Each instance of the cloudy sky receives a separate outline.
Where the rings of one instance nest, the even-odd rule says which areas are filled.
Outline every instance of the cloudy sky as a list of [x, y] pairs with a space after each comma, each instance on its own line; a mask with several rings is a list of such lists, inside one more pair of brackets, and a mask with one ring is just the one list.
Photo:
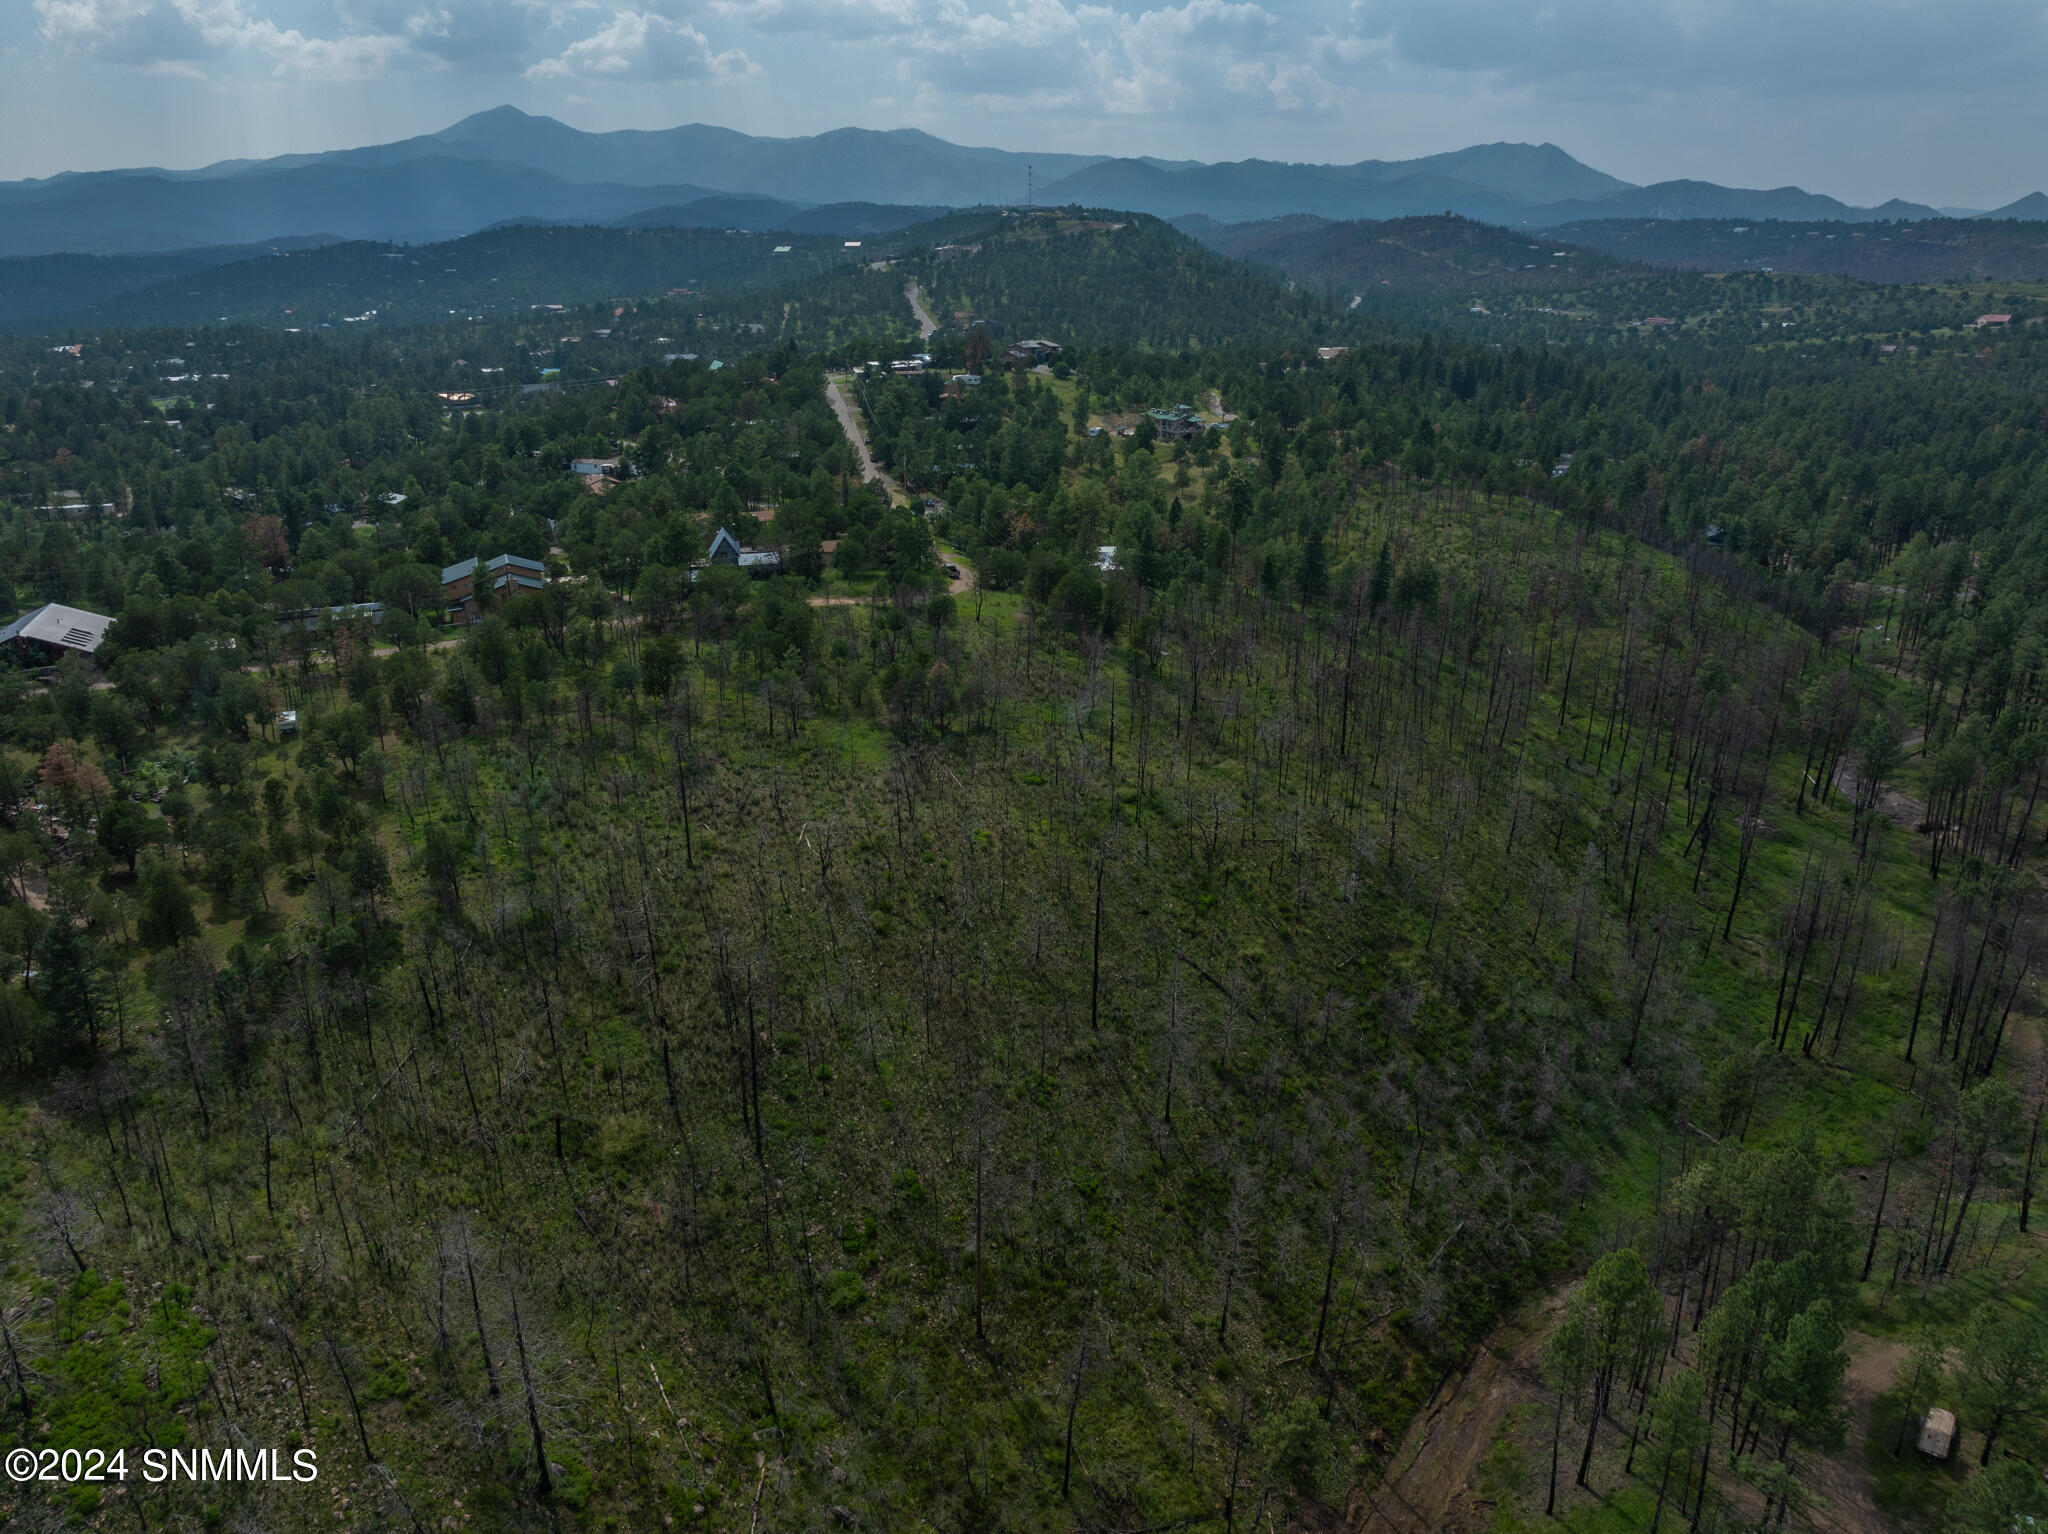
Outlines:
[[1406, 157], [1497, 139], [1555, 142], [1595, 166], [1639, 183], [1684, 176], [1758, 187], [1793, 183], [1865, 204], [1896, 195], [1939, 204], [1998, 206], [2048, 181], [2048, 0], [1184, 0], [357, 0], [0, 0], [0, 179], [137, 164], [177, 166], [384, 141], [443, 127], [466, 113], [507, 102], [590, 130], [712, 122], [759, 134], [794, 135], [841, 126], [917, 126], [962, 143], [1192, 158], [1342, 161]]

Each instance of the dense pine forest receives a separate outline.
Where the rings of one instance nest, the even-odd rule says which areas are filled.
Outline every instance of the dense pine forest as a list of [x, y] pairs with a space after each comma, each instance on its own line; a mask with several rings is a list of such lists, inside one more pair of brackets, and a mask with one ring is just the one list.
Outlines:
[[[1714, 319], [1549, 332], [1532, 288], [1527, 328], [1423, 327], [1441, 271], [1401, 311], [1239, 266], [1152, 219], [1011, 210], [933, 225], [801, 280], [677, 295], [665, 279], [544, 310], [292, 330], [281, 320], [73, 331], [0, 343], [0, 569], [12, 615], [55, 601], [115, 620], [90, 656], [16, 652], [0, 674], [0, 1432], [53, 1471], [0, 1484], [0, 1516], [18, 1528], [932, 1530], [1947, 1527], [2004, 1532], [2048, 1511], [2048, 1290], [2031, 1215], [2047, 1084], [2038, 1019], [2048, 643], [2048, 344], [2022, 289], [1991, 328], [1971, 292], [1603, 268], [1602, 284], [1711, 284]], [[316, 1481], [146, 1479], [145, 1452], [310, 1450]], [[450, 567], [507, 554], [539, 566], [536, 589], [451, 596]], [[128, 1477], [79, 1482], [63, 1455], [121, 1449]], [[777, 557], [765, 579], [718, 556], [718, 532]], [[1914, 1447], [1931, 1408], [1957, 1420], [1947, 1459]]]

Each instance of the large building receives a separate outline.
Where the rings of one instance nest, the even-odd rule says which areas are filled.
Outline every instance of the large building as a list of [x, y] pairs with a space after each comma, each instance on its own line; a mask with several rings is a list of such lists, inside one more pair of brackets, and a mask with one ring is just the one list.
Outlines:
[[0, 630], [0, 646], [39, 663], [53, 662], [68, 654], [92, 655], [104, 641], [114, 618], [50, 602], [19, 617]]
[[1152, 409], [1147, 413], [1158, 438], [1163, 441], [1185, 440], [1201, 435], [1208, 427], [1191, 406], [1180, 404], [1167, 409]]
[[1018, 368], [1029, 368], [1048, 363], [1062, 350], [1059, 344], [1043, 339], [1026, 339], [1014, 343], [1005, 351], [1003, 360], [1011, 366]]
[[[501, 604], [529, 591], [537, 591], [547, 584], [545, 566], [538, 561], [510, 554], [502, 554], [483, 562], [482, 590], [494, 592]], [[476, 623], [482, 615], [477, 599], [479, 559], [471, 558], [446, 567], [440, 573], [447, 609], [447, 622], [453, 626]]]

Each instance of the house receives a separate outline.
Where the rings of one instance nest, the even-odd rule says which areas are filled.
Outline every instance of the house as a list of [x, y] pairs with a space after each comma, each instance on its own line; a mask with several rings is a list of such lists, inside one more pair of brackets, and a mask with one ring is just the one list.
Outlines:
[[1916, 1445], [1920, 1453], [1936, 1460], [1946, 1460], [1952, 1451], [1956, 1435], [1956, 1419], [1953, 1411], [1936, 1407], [1930, 1409], [1923, 1418], [1918, 1431]]
[[[547, 584], [546, 568], [538, 561], [510, 554], [501, 554], [483, 562], [484, 589], [497, 593], [500, 601], [508, 601], [526, 592], [539, 590]], [[479, 559], [471, 558], [444, 568], [441, 573], [448, 622], [459, 625], [476, 623], [483, 616], [475, 598]]]
[[580, 476], [604, 475], [614, 473], [619, 467], [621, 461], [617, 456], [604, 458], [588, 457], [579, 457], [571, 459], [570, 468], [571, 472]]
[[1980, 316], [1975, 323], [1978, 328], [2001, 327], [2011, 325], [2013, 317], [2010, 313], [2003, 314], [1985, 314]]
[[1026, 339], [1012, 344], [1003, 354], [1003, 361], [1013, 367], [1027, 368], [1048, 362], [1061, 351], [1061, 347], [1056, 343], [1041, 339]]
[[0, 643], [36, 663], [54, 662], [67, 654], [93, 654], [104, 641], [114, 618], [50, 602], [23, 615], [0, 629]]
[[1191, 405], [1180, 404], [1167, 409], [1153, 409], [1148, 411], [1147, 418], [1151, 423], [1159, 441], [1180, 441], [1198, 436], [1208, 428]]
[[295, 627], [310, 631], [318, 629], [324, 620], [339, 623], [354, 620], [364, 620], [375, 626], [382, 622], [386, 610], [384, 603], [372, 601], [359, 603], [281, 611], [277, 615], [278, 626], [285, 631]]
[[393, 491], [386, 491], [376, 498], [385, 505], [392, 507], [396, 507], [405, 503], [407, 496], [401, 492]]
[[1324, 346], [1316, 348], [1319, 360], [1326, 362], [1333, 361], [1346, 355], [1349, 350], [1349, 346]]
[[720, 527], [713, 536], [708, 554], [708, 561], [736, 566], [755, 578], [764, 578], [779, 572], [781, 565], [781, 555], [775, 550], [745, 549], [727, 529]]

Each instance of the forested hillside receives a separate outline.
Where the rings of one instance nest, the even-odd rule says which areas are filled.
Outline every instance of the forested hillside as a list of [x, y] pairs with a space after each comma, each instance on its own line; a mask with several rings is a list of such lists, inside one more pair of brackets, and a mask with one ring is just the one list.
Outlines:
[[[1062, 212], [952, 224], [799, 284], [404, 326], [103, 328], [0, 345], [0, 568], [14, 614], [56, 600], [116, 619], [97, 654], [0, 670], [0, 1282], [0, 1417], [13, 1449], [271, 1447], [316, 1455], [314, 1484], [7, 1484], [0, 1517], [29, 1528], [1222, 1528], [1791, 1526], [1813, 1512], [2005, 1533], [2042, 1508], [2048, 1368], [2031, 1208], [2044, 1091], [2035, 986], [2044, 780], [2044, 330], [1961, 331], [1950, 295], [1757, 275], [1721, 286], [1720, 316], [1580, 343], [1417, 334], [1217, 256], [1155, 221]], [[450, 624], [442, 567], [507, 552], [542, 563], [546, 584]], [[1483, 1430], [1436, 1409], [1491, 1349], [1519, 1360]], [[849, 369], [912, 342], [911, 283], [940, 322], [931, 371], [854, 380]], [[1928, 1405], [1959, 1412], [1963, 1453], [1940, 1467], [1890, 1453]], [[718, 528], [782, 559], [761, 581], [706, 558]], [[1043, 372], [1005, 369], [1002, 348], [1030, 336], [1062, 347]], [[827, 378], [893, 482], [865, 480]], [[1203, 429], [1175, 443], [1148, 412], [1186, 404]]]
[[1581, 243], [1636, 262], [1717, 270], [1768, 269], [1787, 272], [1848, 276], [1886, 283], [2048, 280], [2048, 222], [2012, 218], [1930, 219], [1848, 228], [1773, 220], [1743, 221], [1730, 219], [1594, 220], [1561, 226], [1551, 231], [1558, 239]]
[[396, 246], [351, 241], [300, 251], [281, 250], [250, 260], [215, 266], [65, 311], [43, 311], [33, 317], [94, 325], [248, 323], [283, 329], [370, 322], [410, 324], [482, 317], [621, 296], [630, 298], [783, 282], [829, 270], [857, 256], [839, 236], [754, 233], [720, 229], [517, 225], [432, 245]]

